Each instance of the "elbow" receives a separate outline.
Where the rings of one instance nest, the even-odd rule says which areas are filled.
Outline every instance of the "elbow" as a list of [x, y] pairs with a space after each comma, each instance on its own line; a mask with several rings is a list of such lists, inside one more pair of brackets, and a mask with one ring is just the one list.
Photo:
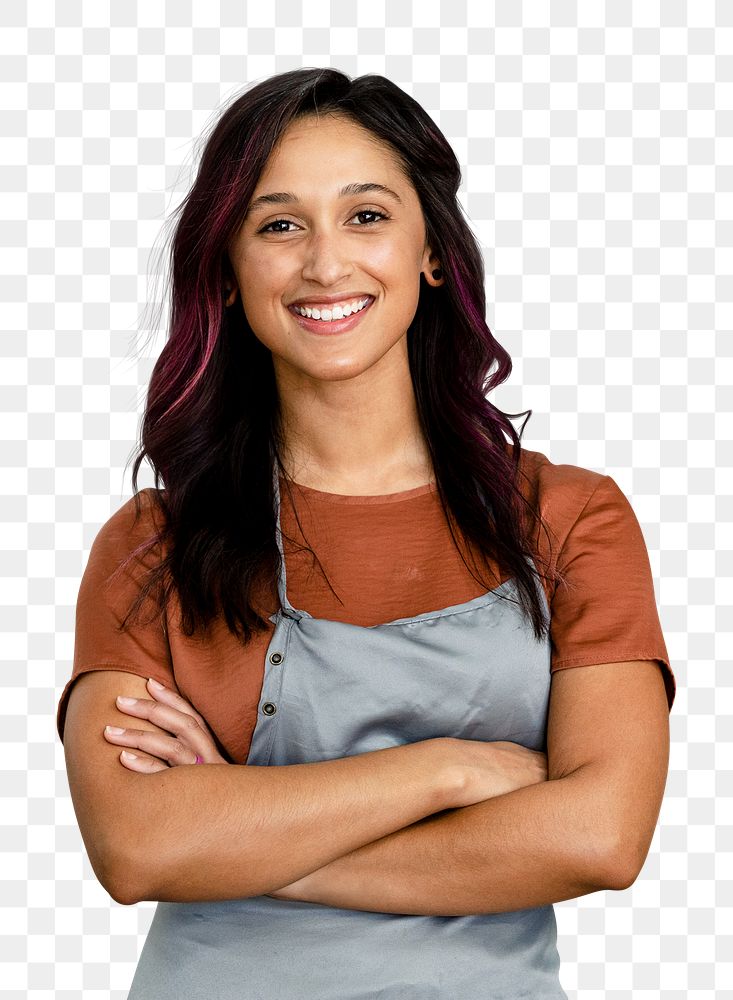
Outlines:
[[105, 853], [103, 859], [93, 866], [99, 881], [115, 902], [124, 905], [133, 905], [149, 898], [147, 894], [147, 882], [139, 850], [134, 858], [129, 850], [124, 851], [117, 846]]
[[128, 865], [117, 863], [116, 859], [107, 856], [103, 859], [95, 859], [88, 853], [92, 867], [99, 882], [114, 901], [122, 905], [132, 905], [140, 901], [144, 898], [141, 894], [138, 886], [134, 884], [134, 880], [130, 876], [131, 871]]
[[605, 870], [605, 888], [620, 891], [630, 888], [638, 878], [646, 857], [646, 851], [642, 853], [630, 849], [628, 838], [620, 837], [616, 841], [612, 850], [607, 854]]
[[127, 859], [123, 860], [118, 846], [110, 843], [104, 833], [103, 824], [95, 823], [92, 831], [87, 825], [81, 826], [82, 838], [88, 859], [99, 883], [114, 900], [122, 905], [131, 905], [142, 900], [139, 888], [131, 877], [137, 869]]
[[623, 866], [619, 865], [612, 873], [609, 879], [606, 888], [617, 891], [621, 891], [629, 888], [634, 884], [639, 874], [640, 870], [636, 865], [628, 866]]
[[113, 900], [121, 905], [133, 905], [142, 901], [143, 897], [139, 893], [132, 891], [131, 887], [125, 882], [114, 881], [105, 887]]
[[[160, 900], [161, 885], [168, 870], [163, 860], [168, 858], [166, 826], [161, 819], [167, 808], [168, 800], [163, 786], [158, 785], [157, 795], [142, 803], [139, 810], [126, 810], [116, 823], [106, 825], [107, 836], [102, 855], [101, 870], [98, 876], [105, 889], [115, 901], [123, 905], [131, 905], [148, 900]], [[166, 781], [179, 769], [170, 769], [143, 777], [150, 787], [157, 781]]]
[[585, 824], [582, 833], [575, 839], [578, 849], [574, 856], [573, 867], [587, 887], [584, 891], [589, 892], [609, 890], [622, 890], [628, 888], [637, 878], [643, 863], [631, 849], [627, 838], [610, 836], [591, 835]]

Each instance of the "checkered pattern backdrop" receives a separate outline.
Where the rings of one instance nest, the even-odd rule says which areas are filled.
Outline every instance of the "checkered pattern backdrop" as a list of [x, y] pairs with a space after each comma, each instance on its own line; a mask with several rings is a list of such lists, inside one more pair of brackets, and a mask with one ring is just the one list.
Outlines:
[[733, 844], [731, 732], [732, 410], [731, 262], [733, 5], [722, 1], [516, 4], [515, 0], [256, 2], [35, 0], [0, 5], [2, 262], [3, 646], [2, 864], [0, 997], [124, 999], [155, 905], [122, 906], [112, 901], [93, 875], [76, 823], [53, 713], [71, 669], [75, 600], [90, 546], [102, 523], [132, 494], [128, 463], [138, 430], [142, 399], [165, 329], [148, 336], [139, 319], [155, 290], [153, 260], [162, 225], [189, 186], [197, 138], [224, 101], [246, 86], [288, 68], [332, 65], [352, 75], [381, 72], [416, 97], [445, 132], [465, 169], [461, 199], [485, 252], [489, 326], [514, 358], [514, 373], [493, 399], [508, 412], [533, 408], [523, 443], [551, 457], [612, 475], [633, 503], [648, 545], [662, 623], [678, 685], [667, 791], [648, 860], [633, 887], [556, 904], [563, 984], [570, 998], [733, 998]]

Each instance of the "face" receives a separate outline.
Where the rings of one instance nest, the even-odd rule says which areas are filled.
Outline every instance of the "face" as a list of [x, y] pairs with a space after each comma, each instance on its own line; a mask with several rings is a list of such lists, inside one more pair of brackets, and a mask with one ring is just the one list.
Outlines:
[[[416, 190], [395, 161], [390, 149], [365, 129], [346, 118], [329, 115], [295, 121], [282, 136], [259, 179], [243, 223], [227, 248], [237, 282], [226, 304], [231, 304], [240, 293], [247, 320], [258, 339], [271, 350], [278, 381], [335, 381], [358, 378], [371, 370], [407, 359], [406, 332], [416, 312], [422, 273], [432, 286], [443, 282], [432, 277], [432, 270], [439, 265], [426, 244], [426, 230]], [[299, 319], [294, 303], [334, 316], [340, 306], [345, 317], [332, 324], [326, 318]], [[380, 189], [342, 193], [347, 186], [381, 185]], [[351, 311], [366, 299], [366, 308]]]

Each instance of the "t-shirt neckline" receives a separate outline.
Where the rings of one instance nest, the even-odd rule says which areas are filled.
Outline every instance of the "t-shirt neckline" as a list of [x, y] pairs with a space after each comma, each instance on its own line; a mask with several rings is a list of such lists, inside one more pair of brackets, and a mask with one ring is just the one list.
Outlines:
[[[435, 482], [430, 482], [405, 490], [387, 494], [367, 495], [351, 495], [327, 492], [320, 490], [292, 481], [291, 485], [298, 491], [310, 498], [323, 502], [339, 504], [353, 504], [360, 505], [387, 504], [412, 499], [438, 490]], [[280, 475], [281, 484], [285, 482], [284, 477]]]

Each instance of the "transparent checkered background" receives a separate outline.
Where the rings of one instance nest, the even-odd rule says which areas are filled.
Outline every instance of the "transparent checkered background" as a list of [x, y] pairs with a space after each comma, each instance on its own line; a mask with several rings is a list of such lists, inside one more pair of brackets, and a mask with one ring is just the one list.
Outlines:
[[[632, 888], [556, 903], [563, 984], [570, 998], [733, 998], [733, 764], [731, 752], [732, 402], [733, 5], [724, 0], [552, 3], [350, 0], [328, 2], [32, 2], [0, 5], [2, 380], [2, 622], [4, 631], [0, 997], [125, 999], [156, 904], [120, 905], [111, 900], [90, 869], [70, 799], [63, 750], [55, 730], [55, 705], [72, 668], [74, 607], [82, 571], [97, 530], [132, 493], [129, 465], [149, 376], [165, 335], [140, 329], [155, 287], [152, 252], [166, 219], [188, 189], [197, 137], [233, 93], [274, 73], [305, 65], [385, 74], [418, 99], [448, 136], [465, 170], [461, 198], [485, 252], [489, 326], [515, 359], [513, 375], [493, 398], [506, 411], [533, 409], [523, 444], [552, 458], [611, 474], [632, 502], [648, 543], [660, 615], [679, 689], [671, 717], [672, 750], [666, 794], [648, 860]], [[153, 485], [148, 465], [141, 486]]]

